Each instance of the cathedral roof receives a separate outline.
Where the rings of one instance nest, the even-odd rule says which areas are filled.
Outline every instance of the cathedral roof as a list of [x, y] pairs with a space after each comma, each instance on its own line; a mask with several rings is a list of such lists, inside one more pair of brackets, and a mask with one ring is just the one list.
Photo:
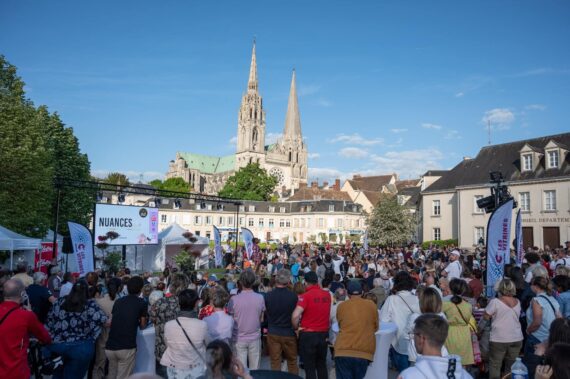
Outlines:
[[235, 161], [235, 155], [230, 155], [221, 157], [217, 157], [198, 154], [185, 152], [179, 152], [178, 154], [186, 163], [189, 169], [195, 169], [208, 174], [213, 174], [231, 171], [234, 171]]

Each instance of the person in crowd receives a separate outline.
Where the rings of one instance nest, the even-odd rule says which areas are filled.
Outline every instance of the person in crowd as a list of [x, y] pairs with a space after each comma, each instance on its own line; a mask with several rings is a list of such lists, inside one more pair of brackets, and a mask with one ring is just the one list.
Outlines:
[[3, 295], [4, 299], [0, 304], [0, 334], [1, 338], [0, 349], [0, 378], [11, 379], [26, 379], [30, 378], [30, 371], [27, 358], [27, 351], [29, 344], [29, 338], [31, 334], [43, 344], [51, 344], [51, 338], [48, 332], [33, 312], [21, 308], [22, 296], [25, 291], [25, 287], [21, 280], [8, 279], [3, 285]]
[[570, 378], [570, 361], [568, 358], [570, 355], [570, 344], [564, 343], [555, 343], [547, 352], [545, 365], [541, 365], [537, 366], [535, 379], [561, 379]]
[[309, 272], [303, 277], [307, 285], [306, 292], [300, 296], [297, 304], [292, 316], [292, 322], [293, 328], [299, 332], [299, 351], [301, 358], [304, 363], [305, 374], [307, 379], [326, 379], [328, 376], [326, 364], [327, 348], [327, 339], [330, 325], [329, 322], [331, 303], [331, 299], [330, 292], [324, 290], [319, 287], [317, 274], [313, 272]]
[[418, 298], [411, 292], [417, 285], [407, 271], [400, 271], [394, 276], [393, 295], [388, 296], [380, 312], [381, 317], [380, 322], [388, 322], [395, 323], [398, 329], [396, 337], [390, 348], [390, 358], [397, 371], [401, 372], [409, 367], [408, 351], [409, 337], [405, 335], [409, 317], [414, 313], [420, 313]]
[[196, 378], [202, 376], [206, 371], [205, 359], [207, 331], [207, 325], [205, 321], [198, 319], [197, 308], [199, 298], [196, 290], [185, 289], [178, 294], [177, 298], [179, 302], [180, 311], [175, 319], [168, 321], [164, 327], [164, 340], [166, 345], [166, 349], [161, 359], [161, 364], [167, 368], [167, 375], [169, 379], [190, 378]]
[[449, 262], [450, 262], [444, 270], [442, 270], [442, 275], [450, 281], [455, 278], [461, 278], [462, 270], [463, 272], [463, 267], [460, 261], [461, 255], [458, 250], [453, 250], [449, 255]]
[[540, 358], [535, 353], [535, 346], [548, 339], [550, 324], [558, 317], [562, 317], [559, 311], [560, 307], [556, 299], [549, 294], [549, 279], [544, 277], [533, 277], [531, 284], [531, 289], [536, 296], [533, 299], [529, 308], [526, 313], [527, 323], [527, 339], [524, 348], [524, 356], [523, 360], [529, 370], [529, 378], [533, 378], [536, 367], [540, 362]]
[[453, 295], [451, 292], [449, 282], [450, 284], [450, 280], [446, 278], [440, 278], [439, 281], [439, 286], [441, 293], [443, 302], [444, 301], [450, 301], [450, 300]]
[[263, 296], [254, 292], [253, 287], [256, 282], [256, 278], [255, 274], [251, 269], [247, 269], [240, 274], [240, 281], [242, 288], [241, 292], [237, 295], [231, 298], [227, 309], [234, 319], [233, 338], [235, 345], [236, 354], [244, 366], [254, 370], [259, 368], [261, 355], [261, 330], [260, 326], [265, 310], [265, 304]]
[[185, 274], [177, 272], [168, 275], [169, 281], [169, 292], [170, 296], [159, 299], [151, 308], [149, 314], [155, 328], [155, 359], [157, 360], [156, 369], [156, 373], [164, 378], [167, 377], [166, 368], [159, 363], [166, 349], [166, 345], [164, 339], [164, 327], [167, 322], [175, 319], [180, 310], [178, 298], [179, 293], [187, 288], [189, 284], [189, 279]]
[[33, 274], [33, 283], [26, 288], [26, 293], [32, 310], [36, 315], [41, 323], [45, 323], [47, 316], [52, 304], [56, 299], [52, 294], [50, 290], [45, 286], [47, 277], [45, 273], [39, 271]]
[[471, 304], [463, 299], [463, 296], [468, 289], [467, 283], [464, 280], [455, 278], [451, 280], [449, 285], [452, 295], [450, 301], [443, 302], [443, 311], [449, 323], [449, 330], [445, 345], [450, 354], [460, 355], [462, 365], [470, 365], [474, 364], [474, 353], [472, 344], [471, 331], [476, 329], [476, 323], [472, 313], [472, 308]]
[[557, 267], [562, 266], [570, 267], [570, 258], [567, 257], [567, 251], [562, 248], [558, 248], [554, 251], [556, 251], [556, 258], [552, 260], [549, 264], [549, 268], [553, 273], [555, 271]]
[[82, 378], [86, 374], [95, 351], [95, 342], [101, 332], [103, 325], [108, 321], [108, 317], [93, 299], [88, 299], [88, 284], [83, 281], [79, 281], [73, 285], [69, 295], [61, 297], [55, 302], [49, 313], [46, 325], [50, 333], [53, 344], [47, 347], [51, 352], [61, 356], [63, 360], [63, 367], [54, 373], [53, 379]]
[[[415, 320], [422, 314], [432, 313], [440, 316], [445, 319], [445, 315], [442, 311], [443, 304], [439, 293], [435, 289], [427, 287], [420, 291], [418, 291], [419, 305], [421, 314], [415, 313], [409, 316], [406, 328], [406, 333], [410, 340], [408, 347], [408, 360], [411, 362], [416, 362], [417, 358], [417, 350], [414, 343], [414, 339], [408, 336], [413, 332], [415, 325]], [[448, 352], [444, 345], [442, 348], [442, 356], [447, 356]]]
[[508, 371], [521, 351], [523, 340], [522, 328], [519, 320], [521, 312], [521, 307], [520, 303], [516, 297], [516, 288], [514, 282], [507, 278], [500, 281], [496, 287], [498, 297], [490, 300], [485, 310], [484, 319], [491, 321], [491, 328], [489, 348], [489, 379], [499, 379], [502, 377], [501, 372], [503, 365]]
[[333, 327], [337, 322], [337, 316], [336, 318], [338, 306], [347, 299], [347, 294], [345, 288], [339, 288], [335, 291], [333, 301], [331, 305], [330, 316], [330, 323], [331, 327], [329, 331], [329, 344], [334, 346], [334, 343], [338, 334], [338, 328], [336, 331]]
[[214, 308], [214, 312], [209, 316], [208, 316], [203, 319], [206, 323], [208, 328], [208, 332], [207, 341], [220, 340], [224, 341], [229, 344], [232, 337], [234, 319], [224, 311], [229, 299], [229, 293], [222, 287], [218, 287], [210, 290], [211, 302]]
[[368, 292], [375, 295], [377, 299], [378, 309], [379, 310], [380, 310], [386, 299], [388, 295], [386, 290], [384, 287], [383, 283], [383, 279], [379, 277], [377, 277], [373, 279], [373, 288]]
[[297, 295], [288, 289], [288, 286], [291, 282], [291, 272], [286, 269], [282, 269], [277, 272], [275, 279], [275, 288], [265, 295], [265, 301], [266, 313], [268, 324], [267, 343], [270, 357], [271, 369], [279, 371], [281, 367], [282, 356], [286, 359], [289, 373], [298, 374], [297, 355], [297, 341], [291, 321], [291, 317], [298, 301]]
[[201, 321], [202, 320], [206, 317], [210, 316], [214, 311], [214, 307], [211, 303], [211, 297], [212, 287], [205, 287], [201, 292], [200, 296], [201, 300], [201, 304], [198, 317]]
[[60, 294], [60, 290], [62, 282], [62, 271], [60, 267], [56, 266], [55, 266], [50, 269], [50, 275], [48, 279], [48, 289], [50, 290], [54, 297], [58, 298]]
[[17, 279], [21, 281], [23, 281], [22, 282], [26, 288], [31, 285], [33, 284], [33, 278], [29, 275], [28, 274], [28, 262], [26, 261], [22, 261], [17, 263], [16, 268], [16, 274], [12, 276], [11, 280], [12, 279]]
[[63, 275], [63, 279], [62, 281], [60, 290], [59, 297], [64, 297], [68, 295], [71, 291], [72, 288], [76, 281], [76, 279], [71, 272], [67, 272]]
[[540, 357], [544, 356], [549, 347], [549, 346], [553, 346], [557, 342], [570, 344], [570, 320], [565, 318], [556, 318], [551, 324], [549, 330], [549, 336], [547, 340], [535, 346], [535, 354]]
[[570, 318], [570, 277], [566, 276], [558, 275], [553, 278], [553, 283], [557, 290], [558, 294], [556, 298], [560, 306], [560, 312], [564, 318]]
[[206, 348], [206, 354], [207, 370], [206, 374], [197, 379], [222, 379], [239, 377], [245, 379], [252, 379], [252, 377], [247, 371], [240, 360], [233, 356], [232, 351], [229, 345], [223, 341], [219, 340], [211, 341]]
[[300, 281], [293, 285], [293, 292], [298, 296], [299, 296], [305, 293], [306, 289], [306, 287], [304, 283]]
[[442, 348], [448, 336], [449, 326], [445, 319], [438, 315], [430, 313], [426, 313], [418, 317], [415, 321], [413, 333], [410, 337], [413, 338], [418, 354], [417, 363], [412, 367], [408, 368], [399, 374], [398, 379], [454, 378], [457, 379], [472, 379], [472, 376], [463, 368], [460, 356], [442, 356]]
[[[105, 369], [106, 363], [105, 346], [109, 335], [110, 325], [104, 325], [99, 336], [96, 341], [95, 348], [95, 357], [93, 365], [92, 374], [92, 379], [101, 379], [105, 378]], [[110, 278], [107, 283], [105, 295], [96, 297], [95, 300], [97, 304], [103, 311], [110, 321], [111, 319], [113, 307], [117, 294], [121, 289], [122, 283], [120, 279], [116, 278]]]
[[148, 316], [148, 308], [146, 303], [140, 296], [144, 283], [143, 279], [139, 276], [133, 276], [128, 280], [127, 285], [128, 295], [116, 300], [113, 306], [112, 313], [112, 320], [108, 338], [105, 347], [105, 354], [109, 362], [109, 373], [108, 378], [112, 379], [128, 377], [134, 369], [136, 349], [136, 337], [138, 328], [145, 329]]
[[336, 378], [341, 379], [360, 379], [364, 378], [369, 364], [373, 359], [376, 347], [376, 339], [375, 334], [379, 327], [378, 310], [375, 303], [366, 300], [362, 298], [362, 287], [359, 281], [353, 280], [349, 282], [347, 291], [349, 299], [338, 306], [337, 311], [337, 317], [339, 329], [339, 333], [335, 341], [334, 349], [335, 353], [335, 366]]
[[[531, 281], [534, 275], [533, 270], [534, 268], [539, 267], [543, 267], [540, 261], [540, 257], [537, 253], [531, 252], [530, 253], [526, 253], [524, 257], [527, 262], [529, 265], [525, 273], [525, 281], [530, 284]], [[546, 271], [546, 277], [548, 277], [548, 273]]]
[[465, 270], [465, 278], [467, 278], [469, 288], [470, 288], [472, 298], [476, 299], [480, 297], [484, 290], [482, 280], [481, 282], [482, 275], [480, 270], [475, 270], [471, 271]]

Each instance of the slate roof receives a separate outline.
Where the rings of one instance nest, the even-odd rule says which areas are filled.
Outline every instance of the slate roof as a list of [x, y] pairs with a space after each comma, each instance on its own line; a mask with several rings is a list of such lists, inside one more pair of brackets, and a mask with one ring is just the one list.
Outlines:
[[217, 157], [198, 154], [185, 152], [178, 152], [179, 156], [186, 161], [186, 163], [189, 169], [194, 169], [199, 170], [204, 173], [213, 174], [231, 171], [234, 171], [235, 161], [235, 155], [230, 155], [221, 157]]
[[381, 191], [383, 187], [390, 183], [393, 175], [381, 175], [377, 176], [355, 177], [347, 181], [350, 183], [354, 190], [371, 191]]
[[421, 188], [422, 187], [415, 186], [414, 187], [410, 187], [404, 188], [398, 192], [398, 195], [407, 196], [411, 197], [406, 201], [405, 205], [408, 206], [414, 207], [418, 204], [420, 196]]
[[450, 171], [448, 170], [428, 170], [427, 172], [422, 175], [423, 176], [442, 176], [448, 172]]
[[288, 201], [313, 200], [338, 200], [351, 201], [350, 196], [345, 192], [332, 189], [326, 189], [310, 187], [303, 187], [296, 190], [293, 196], [289, 197]]
[[425, 190], [424, 193], [450, 190], [459, 186], [474, 185], [483, 185], [489, 183], [489, 172], [494, 171], [502, 172], [504, 179], [509, 182], [514, 182], [523, 180], [544, 179], [570, 176], [570, 153], [560, 157], [561, 163], [559, 168], [546, 169], [545, 155], [541, 157], [537, 167], [534, 171], [521, 172], [520, 150], [527, 144], [542, 152], [550, 141], [554, 141], [560, 146], [570, 146], [570, 133], [561, 134], [483, 147], [475, 158], [462, 161]]

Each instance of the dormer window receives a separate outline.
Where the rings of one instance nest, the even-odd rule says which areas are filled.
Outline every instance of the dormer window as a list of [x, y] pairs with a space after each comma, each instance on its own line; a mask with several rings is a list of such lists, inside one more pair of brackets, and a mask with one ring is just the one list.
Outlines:
[[523, 166], [522, 164], [523, 171], [532, 171], [533, 167], [532, 156], [532, 154], [524, 154], [522, 157]]
[[548, 152], [548, 168], [558, 168], [559, 164], [559, 154], [558, 150], [553, 150]]

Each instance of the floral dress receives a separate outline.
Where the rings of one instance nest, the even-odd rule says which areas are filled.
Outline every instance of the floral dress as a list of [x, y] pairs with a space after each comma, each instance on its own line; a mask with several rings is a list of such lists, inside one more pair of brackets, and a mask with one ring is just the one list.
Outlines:
[[46, 325], [54, 344], [69, 342], [75, 342], [88, 340], [95, 341], [100, 334], [103, 326], [108, 318], [104, 312], [93, 299], [88, 300], [84, 309], [82, 312], [68, 312], [63, 309], [62, 306], [66, 298], [64, 297], [58, 299], [53, 305], [48, 315], [47, 321]]
[[166, 349], [166, 344], [164, 338], [164, 327], [167, 322], [176, 318], [180, 310], [177, 296], [171, 296], [169, 297], [164, 297], [158, 300], [151, 308], [149, 314], [151, 319], [155, 320], [155, 358], [159, 362]]
[[462, 365], [470, 365], [474, 364], [474, 355], [471, 337], [471, 325], [475, 325], [475, 320], [472, 315], [472, 307], [468, 302], [464, 301], [457, 305], [449, 301], [443, 302], [443, 311], [449, 323], [449, 330], [445, 345], [449, 353], [460, 356]]

